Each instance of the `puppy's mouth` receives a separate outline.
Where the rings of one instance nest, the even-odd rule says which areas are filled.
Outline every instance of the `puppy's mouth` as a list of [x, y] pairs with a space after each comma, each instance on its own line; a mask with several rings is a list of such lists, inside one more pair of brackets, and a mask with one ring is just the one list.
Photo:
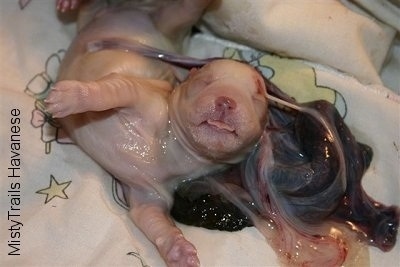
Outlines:
[[204, 121], [199, 125], [207, 126], [219, 132], [228, 133], [233, 134], [237, 136], [236, 129], [232, 126], [225, 122], [221, 120], [208, 119]]

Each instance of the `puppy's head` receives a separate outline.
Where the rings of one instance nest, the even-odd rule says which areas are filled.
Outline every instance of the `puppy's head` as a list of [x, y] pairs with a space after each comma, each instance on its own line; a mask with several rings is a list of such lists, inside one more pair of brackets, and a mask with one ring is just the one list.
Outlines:
[[211, 62], [200, 69], [191, 70], [188, 78], [171, 94], [171, 118], [182, 134], [186, 142], [198, 155], [214, 161], [229, 162], [237, 162], [257, 143], [263, 131], [266, 122], [267, 106], [265, 95], [265, 86], [262, 76], [253, 68], [246, 64], [224, 59]]

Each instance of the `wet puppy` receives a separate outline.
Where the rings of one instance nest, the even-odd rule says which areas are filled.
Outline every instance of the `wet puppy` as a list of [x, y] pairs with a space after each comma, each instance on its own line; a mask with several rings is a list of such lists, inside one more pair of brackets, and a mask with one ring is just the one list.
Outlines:
[[[210, 2], [209, 0], [183, 0], [170, 2], [164, 1], [152, 10], [139, 10], [131, 3], [105, 8], [101, 4], [89, 2], [81, 6], [80, 28], [77, 36], [72, 43], [60, 68], [58, 81], [46, 100], [48, 110], [57, 118], [74, 141], [91, 157], [122, 182], [130, 205], [130, 215], [133, 221], [155, 245], [168, 266], [198, 266], [199, 262], [195, 247], [186, 240], [169, 215], [170, 195], [176, 184], [185, 179], [194, 179], [200, 176], [223, 168], [228, 164], [236, 163], [243, 159], [259, 140], [266, 122], [265, 83], [257, 71], [247, 65], [230, 60], [216, 60], [199, 69], [192, 69], [184, 82], [177, 85], [170, 65], [132, 53], [110, 49], [88, 52], [87, 45], [90, 41], [111, 38], [122, 38], [127, 42], [138, 42], [169, 51], [178, 52], [185, 36]], [[60, 0], [60, 6], [72, 6], [74, 1]]]

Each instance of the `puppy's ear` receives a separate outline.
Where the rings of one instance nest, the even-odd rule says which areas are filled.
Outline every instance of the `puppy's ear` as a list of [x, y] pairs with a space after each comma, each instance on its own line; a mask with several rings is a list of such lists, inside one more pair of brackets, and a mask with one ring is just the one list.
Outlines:
[[255, 83], [257, 87], [257, 93], [265, 96], [267, 93], [266, 85], [263, 79], [257, 75], [254, 75], [253, 78], [255, 81]]

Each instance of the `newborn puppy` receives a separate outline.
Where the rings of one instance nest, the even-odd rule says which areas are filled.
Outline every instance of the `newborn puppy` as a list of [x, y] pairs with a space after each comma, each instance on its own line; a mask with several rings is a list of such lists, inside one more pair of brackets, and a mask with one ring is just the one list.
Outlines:
[[186, 240], [169, 215], [169, 197], [177, 183], [185, 179], [192, 179], [223, 168], [228, 164], [236, 163], [243, 159], [259, 140], [266, 122], [266, 112], [265, 85], [259, 73], [250, 66], [231, 60], [216, 60], [199, 69], [192, 69], [186, 81], [175, 86], [174, 76], [169, 65], [140, 55], [112, 49], [88, 53], [87, 45], [90, 41], [111, 38], [122, 38], [127, 41], [142, 43], [169, 51], [179, 51], [185, 35], [196, 21], [210, 0], [182, 0], [159, 6], [152, 11], [142, 12], [130, 4], [103, 9], [94, 15], [93, 9], [98, 7], [98, 3], [86, 3], [81, 10], [82, 21], [87, 21], [71, 45], [61, 66], [58, 81], [46, 100], [47, 108], [60, 122], [69, 135], [85, 152], [124, 184], [124, 190], [130, 205], [130, 216], [134, 222], [155, 245], [168, 266], [198, 266], [199, 262], [195, 247]]

